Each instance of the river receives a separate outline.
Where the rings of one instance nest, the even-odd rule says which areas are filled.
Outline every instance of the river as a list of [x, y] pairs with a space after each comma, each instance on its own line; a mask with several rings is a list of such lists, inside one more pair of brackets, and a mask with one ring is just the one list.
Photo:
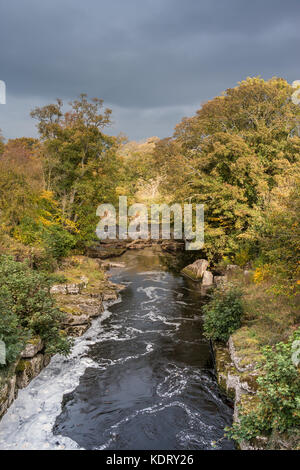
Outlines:
[[198, 285], [166, 269], [159, 254], [150, 249], [125, 253], [118, 261], [124, 262], [126, 267], [112, 270], [112, 280], [126, 285], [119, 301], [107, 307], [103, 315], [94, 321], [91, 327], [81, 338], [77, 338], [71, 356], [67, 359], [57, 355], [38, 377], [22, 390], [0, 423], [0, 449], [137, 449], [167, 450], [222, 449], [234, 449], [233, 443], [223, 438], [224, 430], [232, 421], [232, 409], [220, 393], [215, 379], [211, 347], [202, 334], [201, 304], [203, 300]]

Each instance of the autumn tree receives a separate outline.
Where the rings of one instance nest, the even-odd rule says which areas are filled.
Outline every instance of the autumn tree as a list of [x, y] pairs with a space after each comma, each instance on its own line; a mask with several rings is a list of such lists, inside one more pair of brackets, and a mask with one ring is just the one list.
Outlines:
[[[248, 78], [236, 87], [228, 90], [220, 96], [204, 104], [194, 117], [185, 119], [177, 126], [173, 139], [165, 144], [165, 161], [160, 157], [165, 171], [169, 171], [169, 180], [175, 182], [177, 177], [180, 184], [174, 186], [174, 197], [204, 204], [206, 224], [206, 248], [208, 257], [217, 257], [224, 253], [233, 254], [247, 238], [251, 238], [250, 228], [253, 220], [267, 205], [271, 190], [278, 184], [277, 180], [279, 175], [283, 178], [299, 174], [299, 159], [300, 141], [297, 131], [300, 108], [291, 101], [293, 89], [284, 79], [274, 78], [268, 81], [258, 78]], [[174, 164], [174, 156], [178, 154], [178, 165]]]
[[145, 202], [149, 204], [159, 198], [159, 187], [162, 180], [162, 176], [155, 165], [154, 152], [156, 145], [159, 141], [159, 137], [151, 137], [144, 141], [137, 142], [135, 141], [126, 142], [119, 147], [118, 154], [122, 163], [122, 176], [120, 179], [118, 187], [118, 193], [129, 196], [130, 202]]
[[86, 95], [82, 94], [79, 99], [69, 103], [70, 107], [68, 111], [63, 111], [63, 101], [58, 99], [56, 103], [35, 109], [30, 115], [38, 121], [38, 129], [43, 143], [44, 165], [46, 188], [53, 191], [60, 203], [64, 215], [77, 223], [86, 234], [94, 232], [96, 220], [95, 215], [97, 205], [102, 202], [114, 202], [115, 195], [116, 177], [118, 170], [118, 160], [116, 156], [117, 140], [103, 133], [103, 129], [110, 124], [111, 109], [103, 109], [103, 101], [97, 98], [89, 101]]
[[38, 194], [44, 189], [44, 183], [42, 165], [40, 160], [34, 150], [38, 145], [37, 139], [18, 138], [9, 140], [3, 147], [3, 152], [0, 158], [0, 214], [1, 222], [5, 225], [5, 229], [9, 231], [19, 224], [25, 214], [29, 214], [34, 215], [37, 209], [37, 204]]

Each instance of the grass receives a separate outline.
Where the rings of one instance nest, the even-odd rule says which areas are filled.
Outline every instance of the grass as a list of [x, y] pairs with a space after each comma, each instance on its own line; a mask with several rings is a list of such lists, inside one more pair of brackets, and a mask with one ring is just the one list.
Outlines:
[[57, 270], [55, 274], [61, 276], [62, 279], [65, 279], [65, 282], [72, 283], [78, 283], [82, 282], [82, 277], [84, 276], [88, 278], [90, 284], [94, 284], [100, 281], [105, 280], [105, 274], [103, 269], [101, 269], [97, 261], [93, 259], [83, 256], [74, 256], [67, 258], [63, 261], [59, 270]]

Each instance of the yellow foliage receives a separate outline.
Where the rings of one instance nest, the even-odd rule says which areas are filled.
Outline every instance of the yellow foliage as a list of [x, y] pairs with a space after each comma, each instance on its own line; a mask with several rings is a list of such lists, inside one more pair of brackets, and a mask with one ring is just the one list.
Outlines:
[[255, 284], [260, 284], [269, 278], [271, 273], [271, 266], [269, 265], [264, 265], [264, 266], [257, 268], [256, 269], [254, 273], [253, 278]]

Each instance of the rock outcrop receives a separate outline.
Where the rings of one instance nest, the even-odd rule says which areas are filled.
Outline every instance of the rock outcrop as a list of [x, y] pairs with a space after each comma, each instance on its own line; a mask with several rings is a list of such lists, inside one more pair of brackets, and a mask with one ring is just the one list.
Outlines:
[[45, 355], [41, 353], [37, 353], [35, 356], [30, 359], [21, 359], [18, 364], [16, 368], [16, 384], [19, 390], [25, 387], [30, 383], [30, 381], [33, 379], [39, 374], [44, 367]]
[[213, 285], [214, 279], [213, 275], [210, 271], [206, 271], [203, 273], [202, 282], [202, 286], [204, 287], [208, 287]]
[[0, 386], [0, 418], [3, 416], [16, 397], [17, 395], [16, 379], [16, 375], [12, 375], [12, 377], [8, 377]]
[[21, 358], [32, 358], [44, 348], [44, 344], [40, 337], [35, 337], [37, 338], [32, 338], [26, 345], [24, 350], [23, 350], [21, 354]]
[[188, 277], [195, 281], [201, 281], [205, 272], [207, 269], [209, 264], [207, 260], [203, 259], [198, 260], [184, 268], [181, 272]]

